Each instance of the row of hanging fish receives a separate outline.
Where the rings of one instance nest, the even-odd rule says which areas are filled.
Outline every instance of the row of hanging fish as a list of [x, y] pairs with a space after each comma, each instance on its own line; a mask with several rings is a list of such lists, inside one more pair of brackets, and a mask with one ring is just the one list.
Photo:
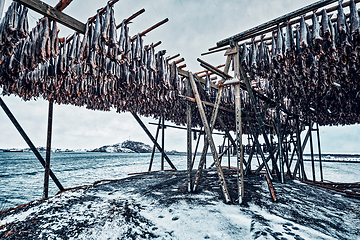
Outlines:
[[[256, 43], [254, 38], [249, 46], [244, 42], [241, 48], [240, 61], [248, 74], [253, 88], [280, 103], [288, 110], [299, 115], [303, 119], [310, 119], [322, 125], [352, 124], [360, 122], [360, 25], [359, 14], [355, 2], [351, 0], [349, 5], [350, 11], [348, 17], [346, 16], [341, 1], [338, 5], [336, 18], [326, 12], [326, 9], [322, 9], [319, 14], [313, 13], [310, 26], [305, 20], [304, 15], [300, 19], [300, 24], [296, 26], [284, 23], [285, 27], [277, 26], [277, 31], [273, 32], [271, 41], [267, 43], [262, 35], [260, 43]], [[234, 102], [234, 89], [229, 87], [225, 89], [224, 102], [230, 107]], [[248, 94], [242, 94], [242, 99], [249, 110], [251, 110]]]
[[[153, 45], [145, 46], [139, 33], [133, 41], [129, 34], [129, 28], [126, 22], [122, 21], [119, 37], [117, 33], [113, 9], [107, 4], [107, 11], [102, 15], [97, 14], [95, 22], [86, 24], [86, 30], [83, 37], [76, 33], [69, 40], [59, 41], [57, 23], [44, 17], [29, 33], [27, 27], [24, 35], [19, 33], [23, 31], [19, 27], [15, 29], [5, 29], [1, 36], [6, 36], [10, 33], [18, 37], [12, 39], [4, 38], [3, 47], [11, 44], [11, 50], [2, 52], [0, 84], [3, 90], [3, 94], [15, 94], [26, 100], [41, 97], [48, 99], [53, 99], [55, 103], [85, 106], [90, 109], [107, 110], [114, 108], [119, 112], [128, 111], [133, 111], [145, 116], [153, 116], [157, 117], [165, 115], [166, 119], [176, 119], [175, 123], [184, 123], [179, 115], [182, 108], [185, 114], [185, 106], [182, 100], [176, 96], [180, 94], [185, 95], [186, 81], [180, 78], [175, 62], [169, 63], [165, 56], [166, 50], [156, 51]], [[16, 22], [10, 17], [6, 17], [14, 14], [27, 23], [27, 9], [13, 1], [1, 23], [1, 26], [9, 25], [9, 22]], [[17, 24], [21, 26], [25, 24]]]

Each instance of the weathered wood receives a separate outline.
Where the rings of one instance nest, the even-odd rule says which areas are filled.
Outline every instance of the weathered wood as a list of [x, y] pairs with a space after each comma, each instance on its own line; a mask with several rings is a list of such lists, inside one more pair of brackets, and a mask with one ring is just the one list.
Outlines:
[[66, 14], [65, 14], [58, 10], [43, 2], [39, 0], [14, 0], [27, 7], [49, 18], [50, 19], [55, 21], [78, 32], [83, 33], [85, 32], [85, 24]]
[[[231, 202], [231, 199], [224, 176], [219, 160], [215, 144], [212, 137], [211, 132], [212, 132], [207, 121], [206, 117], [205, 112], [202, 105], [199, 93], [198, 93], [196, 84], [193, 78], [193, 74], [191, 73], [188, 75], [190, 76], [189, 80], [196, 100], [199, 112], [201, 117], [205, 132], [206, 137], [214, 158], [216, 162], [217, 171], [219, 178], [222, 191], [224, 195], [225, 201], [227, 203]], [[214, 118], [214, 122], [216, 118], [216, 116], [215, 115]]]
[[304, 7], [292, 12], [279, 17], [267, 22], [255, 27], [248, 30], [235, 35], [220, 41], [216, 43], [217, 47], [220, 47], [225, 46], [230, 44], [231, 41], [236, 42], [246, 39], [253, 34], [261, 31], [273, 26], [275, 26], [282, 23], [287, 21], [293, 18], [298, 17], [306, 13], [320, 8], [335, 2], [337, 2], [337, 0], [322, 0]]
[[[244, 193], [244, 179], [243, 158], [242, 135], [242, 120], [241, 113], [242, 115], [241, 104], [241, 95], [240, 84], [236, 84], [238, 85], [235, 85], [235, 107], [236, 137], [237, 160], [237, 173], [238, 195], [238, 203], [241, 204], [243, 203]], [[240, 54], [239, 49], [240, 48], [236, 47], [236, 53], [234, 56], [235, 75], [234, 78], [240, 80], [240, 71], [239, 66], [240, 68], [239, 58]]]
[[60, 0], [54, 8], [60, 11], [62, 11], [74, 0]]
[[225, 48], [218, 49], [216, 50], [203, 53], [201, 53], [201, 56], [203, 56], [215, 53], [223, 51], [228, 49], [228, 47], [223, 47]]
[[225, 80], [229, 79], [233, 79], [231, 78], [233, 77], [224, 72], [220, 70], [208, 63], [198, 58], [197, 61], [201, 63], [199, 64], [206, 69], [212, 72], [221, 77]]
[[[209, 142], [205, 132], [204, 144], [202, 154], [200, 158], [200, 160], [197, 172], [196, 172], [193, 186], [193, 190], [194, 192], [196, 191], [199, 184], [203, 169], [205, 164], [207, 152], [208, 152]], [[211, 118], [210, 123], [210, 133], [212, 134], [216, 120], [221, 99], [223, 90], [221, 87], [218, 91], [216, 99]], [[199, 100], [197, 101], [201, 101], [199, 95]], [[216, 161], [216, 158], [214, 158], [214, 161]], [[220, 165], [220, 160], [219, 163]]]
[[[164, 126], [167, 128], [168, 127], [178, 129], [187, 130], [187, 128], [186, 127], [182, 127], [170, 125], [165, 124]], [[206, 133], [200, 129], [200, 130], [193, 128], [192, 129], [193, 132], [197, 132], [202, 134]], [[226, 134], [221, 133], [213, 133], [213, 135], [220, 135], [222, 136]], [[155, 123], [149, 122], [150, 125], [157, 125], [159, 124]]]
[[183, 58], [182, 58], [177, 60], [176, 59], [175, 64], [178, 64], [186, 60]]
[[[150, 160], [149, 167], [148, 171], [150, 172], [152, 167], [154, 157], [156, 148], [156, 147], [155, 143], [152, 150], [152, 154]], [[159, 132], [161, 124], [161, 118], [160, 116], [159, 121], [156, 132], [155, 139], [157, 142], [158, 138]]]
[[[151, 31], [164, 24], [170, 20], [167, 18], [163, 20], [147, 29], [140, 33], [139, 34], [140, 36], [144, 36], [145, 35]], [[136, 35], [132, 37], [131, 40], [132, 41], [134, 41], [136, 39], [137, 35]]]
[[[132, 20], [134, 19], [141, 14], [145, 12], [145, 9], [144, 8], [140, 10], [139, 11], [129, 17], [130, 18], [125, 19], [124, 23], [127, 24]], [[123, 23], [122, 21], [121, 23], [116, 26], [117, 29], [121, 27]], [[95, 17], [96, 19], [96, 14]]]
[[177, 170], [176, 168], [166, 154], [163, 149], [157, 142], [147, 128], [141, 120], [137, 115], [136, 113], [132, 112], [131, 113], [135, 119], [143, 129], [150, 139], [156, 146], [162, 154], [164, 151], [164, 156], [166, 161], [167, 161], [171, 168]]
[[310, 121], [308, 127], [309, 127], [310, 139], [310, 147], [311, 159], [312, 171], [313, 179], [314, 183], [316, 181], [315, 172], [314, 154], [313, 146], [312, 131], [313, 131], [312, 128], [312, 124]]
[[[283, 150], [283, 131], [280, 130], [282, 130], [280, 116], [280, 112], [279, 108], [276, 108], [277, 127], [278, 131], [277, 130], [278, 144], [278, 148], [279, 164], [281, 179], [281, 183], [284, 183], [285, 181], [284, 173]], [[285, 129], [284, 130], [285, 132]]]
[[317, 130], [316, 128], [317, 133], [318, 145], [319, 158], [319, 162], [320, 172], [321, 182], [323, 182], [323, 174], [322, 165], [321, 152], [320, 139], [319, 126], [317, 122]]
[[[0, 96], [0, 104], [4, 111], [7, 115], [15, 127], [28, 145], [38, 159], [42, 165], [44, 168], [45, 166], [45, 161], [36, 148], [29, 138], [16, 119]], [[64, 191], [64, 188], [51, 170], [50, 168], [50, 172], [49, 174], [52, 179], [59, 189], [60, 191]]]
[[49, 100], [48, 120], [47, 138], [46, 153], [45, 171], [44, 180], [44, 198], [48, 198], [48, 191], [49, 181], [50, 167], [50, 163], [51, 145], [52, 129], [53, 109], [53, 99]]
[[273, 186], [268, 174], [266, 172], [265, 177], [266, 175], [266, 181], [267, 181], [270, 193], [274, 202], [277, 202], [277, 200]]
[[164, 121], [165, 117], [163, 115], [162, 120], [162, 125], [161, 123], [162, 132], [162, 147], [163, 151], [161, 153], [161, 170], [164, 170], [164, 164], [165, 148], [165, 128], [164, 124], [165, 126]]
[[[187, 174], [188, 192], [191, 192], [192, 190], [192, 135], [192, 130], [191, 132], [192, 124], [191, 120], [192, 112], [192, 107], [190, 102], [188, 101], [187, 100], [186, 107], [187, 127], [187, 169], [188, 173]], [[187, 96], [191, 97], [191, 88], [190, 83], [188, 78], [187, 89], [187, 93], [186, 91]]]
[[[193, 98], [186, 96], [182, 95], [178, 95], [178, 96], [183, 98], [187, 100], [189, 102], [196, 102], [195, 98]], [[235, 113], [235, 111], [231, 109], [220, 106], [219, 105], [219, 109], [232, 113]], [[203, 104], [208, 106], [213, 107], [215, 106], [215, 104], [205, 101], [202, 100], [202, 102]]]
[[[246, 87], [249, 94], [250, 100], [250, 102], [254, 110], [256, 119], [258, 123], [266, 145], [269, 150], [269, 154], [270, 158], [274, 161], [274, 157], [273, 150], [271, 146], [268, 138], [266, 132], [263, 120], [257, 106], [256, 100], [254, 95], [253, 90], [251, 87], [250, 82], [241, 64], [239, 64], [239, 67], [242, 78], [245, 82]], [[278, 174], [279, 171], [277, 169], [277, 167], [275, 164], [275, 171], [276, 169]], [[269, 174], [271, 177], [270, 173]]]
[[[196, 75], [203, 73], [207, 73], [210, 71], [206, 70], [204, 70], [194, 73]], [[221, 65], [216, 66], [216, 68], [220, 68], [225, 66], [225, 64], [221, 64]], [[205, 75], [206, 77], [206, 74]]]
[[[192, 162], [191, 168], [192, 170], [196, 159], [197, 153], [198, 148], [201, 137], [201, 134], [199, 134], [195, 148], [193, 157]], [[195, 135], [195, 132], [194, 133]]]
[[176, 54], [176, 55], [169, 57], [165, 59], [167, 62], [171, 61], [171, 60], [176, 58], [180, 56], [180, 54]]
[[[88, 20], [90, 23], [95, 21], [96, 19], [96, 17], [98, 13], [100, 15], [101, 15], [105, 13], [106, 11], [106, 7], [108, 6], [106, 6], [97, 11], [97, 13], [97, 14], [96, 14], [92, 17], [91, 16]], [[109, 4], [110, 8], [112, 6], [120, 0], [111, 0], [110, 2], [109, 0]]]

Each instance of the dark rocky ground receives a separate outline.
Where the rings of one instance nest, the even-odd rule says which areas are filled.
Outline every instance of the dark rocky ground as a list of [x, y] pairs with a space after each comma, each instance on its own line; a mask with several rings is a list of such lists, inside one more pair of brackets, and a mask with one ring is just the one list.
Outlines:
[[[343, 196], [335, 192], [288, 179], [285, 185], [274, 181], [274, 186], [278, 200], [275, 204], [270, 197], [265, 178], [257, 176], [250, 176], [245, 179], [245, 203], [241, 206], [234, 204], [224, 204], [222, 195], [215, 170], [206, 170], [198, 193], [187, 193], [186, 171], [173, 171], [134, 175], [124, 179], [113, 181], [102, 181], [90, 186], [84, 186], [61, 193], [50, 199], [33, 202], [21, 207], [0, 213], [0, 239], [7, 239], [172, 239], [240, 239], [271, 239], [360, 239], [360, 200]], [[224, 169], [232, 199], [236, 201], [236, 180], [233, 170]]]

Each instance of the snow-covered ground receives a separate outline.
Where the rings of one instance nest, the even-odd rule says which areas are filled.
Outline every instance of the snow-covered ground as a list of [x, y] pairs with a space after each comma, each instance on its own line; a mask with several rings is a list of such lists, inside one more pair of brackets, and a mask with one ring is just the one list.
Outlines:
[[[199, 193], [186, 193], [186, 171], [170, 172], [163, 172], [141, 175], [135, 175], [119, 181], [106, 181], [61, 193], [47, 200], [37, 201], [23, 207], [0, 214], [0, 238], [9, 239], [19, 238], [36, 239], [199, 239], [360, 239], [360, 212], [359, 208], [360, 200], [347, 197], [295, 181], [288, 180], [286, 184], [273, 183], [279, 200], [276, 204], [271, 201], [265, 179], [254, 176], [246, 179], [245, 205], [227, 204], [223, 203], [222, 196], [218, 186], [215, 170], [205, 172]], [[236, 182], [230, 173], [227, 177], [229, 189], [236, 190]]]

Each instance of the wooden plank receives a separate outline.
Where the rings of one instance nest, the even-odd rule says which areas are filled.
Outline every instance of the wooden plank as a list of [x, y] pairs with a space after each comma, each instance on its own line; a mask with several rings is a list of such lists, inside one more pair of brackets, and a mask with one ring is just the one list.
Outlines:
[[[209, 142], [205, 133], [204, 144], [203, 149], [199, 164], [198, 169], [195, 175], [193, 190], [194, 192], [196, 191], [199, 184], [203, 168], [204, 168], [207, 152], [208, 152]], [[218, 91], [215, 103], [210, 122], [210, 131], [212, 135], [218, 112], [219, 107], [221, 100], [223, 89], [224, 88], [220, 88]], [[216, 161], [214, 157], [214, 163]]]
[[249, 35], [259, 32], [273, 26], [275, 26], [284, 22], [288, 21], [293, 18], [298, 17], [306, 13], [320, 8], [333, 3], [337, 2], [337, 0], [322, 0], [304, 7], [292, 12], [279, 17], [267, 22], [257, 26], [248, 30], [232, 36], [216, 43], [217, 47], [221, 47], [224, 46], [229, 45], [231, 41], [236, 42], [238, 42], [242, 40], [247, 39]]
[[[163, 20], [156, 24], [145, 30], [138, 35], [143, 36], [145, 35], [151, 31], [164, 24], [170, 20], [167, 18]], [[136, 39], [137, 35], [136, 35], [132, 37], [131, 40], [132, 41], [134, 41]]]
[[[137, 115], [136, 113], [132, 112], [131, 113], [135, 119], [143, 129], [153, 143], [158, 148], [160, 152], [164, 152], [164, 151], [160, 145], [157, 142], [147, 128], [141, 120]], [[166, 154], [164, 153], [165, 160], [166, 160], [171, 167], [172, 169], [177, 170], [176, 168]]]
[[[240, 84], [236, 84], [235, 87], [235, 110], [236, 132], [236, 138], [237, 160], [237, 172], [238, 194], [238, 203], [241, 204], [243, 203], [244, 193], [244, 180], [243, 157], [242, 137], [242, 133], [241, 100], [241, 95]], [[237, 52], [234, 56], [235, 74], [235, 78], [240, 79], [239, 60], [239, 55], [240, 55], [238, 46], [236, 48]]]
[[273, 186], [268, 174], [266, 172], [265, 177], [266, 175], [266, 181], [267, 181], [270, 193], [271, 196], [274, 202], [277, 202], [277, 200]]
[[[231, 202], [231, 199], [224, 176], [220, 163], [216, 149], [216, 147], [211, 134], [211, 130], [207, 121], [206, 117], [205, 112], [202, 105], [199, 93], [198, 93], [196, 84], [193, 78], [193, 76], [191, 72], [190, 74], [190, 78], [189, 78], [192, 89], [196, 100], [199, 112], [201, 117], [205, 132], [206, 137], [214, 158], [216, 162], [217, 171], [220, 182], [221, 188], [223, 192], [225, 200], [226, 204], [227, 203]], [[216, 116], [213, 118], [216, 119]]]
[[[152, 167], [154, 157], [156, 148], [156, 145], [154, 144], [151, 157], [149, 165], [149, 167], [148, 171], [150, 172]], [[158, 138], [159, 132], [161, 124], [161, 118], [160, 116], [159, 121], [156, 132], [155, 139], [157, 142]]]
[[229, 47], [224, 47], [226, 48], [223, 48], [211, 51], [203, 53], [201, 53], [201, 56], [203, 56], [215, 53], [227, 50], [228, 48]]
[[43, 2], [39, 0], [14, 0], [27, 7], [49, 18], [50, 19], [62, 24], [65, 26], [70, 28], [80, 33], [84, 34], [85, 30], [85, 24], [66, 14], [65, 14], [58, 10]]
[[[28, 145], [38, 159], [42, 165], [44, 168], [45, 166], [45, 161], [36, 148], [25, 132], [16, 119], [0, 96], [0, 104], [4, 111], [7, 115], [15, 127]], [[59, 181], [51, 170], [51, 168], [49, 174], [53, 180], [55, 184], [56, 184], [60, 191], [64, 191], [65, 190]]]
[[319, 160], [320, 174], [321, 182], [323, 182], [323, 174], [322, 165], [321, 152], [321, 148], [320, 139], [319, 126], [317, 122], [317, 130], [316, 128], [317, 133], [318, 147], [319, 156]]
[[[92, 17], [91, 16], [88, 20], [90, 23], [95, 21], [96, 19], [96, 17], [98, 13], [100, 15], [101, 15], [105, 13], [106, 11], [106, 7], [108, 6], [106, 6], [104, 7], [99, 10], [98, 11], [97, 14], [96, 14]], [[109, 0], [109, 4], [110, 8], [112, 6], [120, 0], [111, 0], [110, 2]]]
[[74, 0], [61, 0], [61, 2], [60, 0], [54, 8], [60, 11], [62, 11]]
[[50, 163], [51, 145], [52, 129], [53, 109], [53, 101], [51, 98], [49, 101], [48, 120], [47, 140], [46, 151], [45, 173], [44, 178], [44, 198], [48, 198], [48, 191], [49, 181], [50, 167]]
[[[139, 11], [132, 15], [123, 22], [126, 24], [128, 24], [130, 21], [134, 19], [141, 14], [145, 12], [145, 9], [144, 8], [140, 10]], [[120, 24], [116, 26], [117, 29], [121, 27], [122, 25], [122, 21]], [[95, 17], [96, 19], [96, 14]]]
[[[189, 96], [184, 96], [179, 94], [178, 96], [183, 98], [190, 102], [196, 102], [195, 98], [187, 97]], [[235, 111], [231, 109], [220, 106], [219, 105], [219, 109], [232, 113], [235, 113]], [[205, 101], [202, 100], [202, 102], [203, 104], [208, 106], [213, 107], [215, 106], [215, 104]]]
[[[190, 102], [188, 100], [186, 104], [187, 133], [187, 178], [188, 188], [188, 192], [191, 192], [192, 190], [192, 128], [192, 123], [191, 119], [192, 113], [192, 107]], [[189, 98], [191, 95], [191, 88], [190, 83], [188, 78], [187, 88], [187, 92], [186, 93]]]
[[196, 60], [199, 61], [201, 66], [209, 70], [223, 78], [224, 80], [231, 79], [232, 79], [232, 76], [231, 76], [224, 72], [220, 70], [208, 63], [204, 61], [199, 58]]
[[161, 123], [162, 132], [162, 147], [163, 151], [161, 153], [161, 170], [164, 170], [164, 164], [165, 148], [165, 128], [164, 124], [165, 126], [164, 121], [165, 117], [163, 115], [162, 120], [162, 125]]

